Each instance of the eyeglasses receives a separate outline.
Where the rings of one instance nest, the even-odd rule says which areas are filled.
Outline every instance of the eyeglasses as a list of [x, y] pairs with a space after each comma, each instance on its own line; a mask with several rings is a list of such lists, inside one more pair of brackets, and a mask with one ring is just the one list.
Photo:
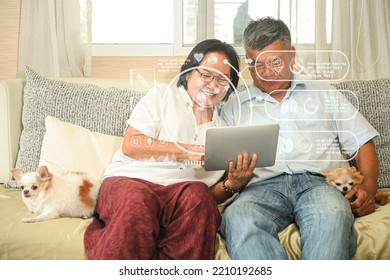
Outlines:
[[198, 70], [199, 69], [194, 69], [200, 74], [201, 78], [201, 80], [206, 83], [209, 83], [214, 80], [214, 78], [216, 79], [217, 83], [221, 86], [225, 86], [229, 84], [230, 80], [227, 79], [219, 76], [215, 76], [210, 74], [211, 73], [203, 73]]
[[260, 71], [264, 69], [266, 65], [263, 63], [258, 62], [254, 61], [251, 59], [249, 60], [252, 62], [247, 63], [249, 69], [257, 69], [255, 70]]
[[266, 60], [265, 62], [260, 62], [249, 58], [246, 61], [248, 65], [249, 69], [256, 69], [256, 71], [260, 72], [267, 68], [272, 70], [275, 72], [279, 73], [284, 67], [284, 58], [279, 56], [269, 56]]

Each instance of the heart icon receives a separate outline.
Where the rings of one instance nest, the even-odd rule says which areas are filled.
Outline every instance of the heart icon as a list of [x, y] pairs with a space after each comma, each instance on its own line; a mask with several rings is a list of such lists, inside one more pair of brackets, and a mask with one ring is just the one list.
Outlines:
[[194, 57], [199, 63], [203, 58], [204, 57], [203, 53], [196, 53], [195, 52]]

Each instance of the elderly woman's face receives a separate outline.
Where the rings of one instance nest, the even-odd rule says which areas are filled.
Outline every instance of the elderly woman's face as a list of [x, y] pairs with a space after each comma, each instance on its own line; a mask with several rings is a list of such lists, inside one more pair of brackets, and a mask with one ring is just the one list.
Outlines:
[[216, 106], [226, 95], [230, 85], [230, 69], [228, 56], [221, 52], [209, 52], [203, 57], [202, 61], [197, 69], [193, 70], [188, 74], [187, 79], [188, 84], [187, 90], [194, 103], [200, 107], [209, 108]]

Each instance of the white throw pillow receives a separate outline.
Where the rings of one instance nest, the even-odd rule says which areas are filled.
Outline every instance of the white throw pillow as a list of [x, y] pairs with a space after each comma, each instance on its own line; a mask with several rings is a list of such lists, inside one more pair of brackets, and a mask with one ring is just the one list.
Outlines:
[[144, 95], [144, 93], [131, 90], [123, 90], [115, 87], [103, 88], [96, 85], [85, 83], [74, 83], [61, 80], [45, 78], [30, 68], [26, 66], [26, 85], [24, 89], [23, 104], [23, 112], [22, 116], [23, 128], [20, 138], [18, 155], [15, 166], [26, 171], [35, 171], [38, 166], [45, 129], [44, 125], [46, 116], [51, 116], [70, 123], [81, 126], [92, 131], [121, 137], [126, 126], [126, 121], [132, 113], [132, 110], [137, 103]]
[[69, 171], [86, 172], [95, 178], [102, 179], [106, 167], [111, 161], [114, 154], [121, 146], [123, 138], [119, 137], [91, 131], [80, 126], [65, 122], [48, 115], [45, 119], [45, 125], [46, 129], [43, 140], [39, 164], [48, 166], [49, 171], [62, 173]]

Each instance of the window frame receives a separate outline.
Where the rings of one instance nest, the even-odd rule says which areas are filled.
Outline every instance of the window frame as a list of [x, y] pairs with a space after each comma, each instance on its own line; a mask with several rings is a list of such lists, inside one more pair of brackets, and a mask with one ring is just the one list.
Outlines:
[[182, 25], [178, 23], [182, 21], [183, 17], [182, 8], [182, 0], [174, 0], [174, 24], [175, 28], [174, 33], [174, 44], [122, 44], [120, 43], [116, 44], [112, 44], [92, 43], [92, 56], [169, 56], [180, 55], [185, 53], [186, 49], [180, 47], [181, 44], [179, 43], [182, 37]]
[[[186, 45], [184, 44], [183, 33], [183, 0], [174, 0], [174, 40], [173, 44], [106, 44], [92, 43], [92, 56], [174, 56], [186, 56], [190, 52], [194, 45], [195, 44]], [[198, 0], [198, 12], [200, 19], [197, 27], [197, 38], [214, 38], [214, 10], [215, 0]], [[243, 46], [233, 45], [239, 55], [246, 55]], [[313, 44], [298, 44], [304, 48], [312, 48]], [[280, 14], [280, 2], [278, 8], [278, 14]]]
[[[174, 44], [110, 44], [92, 43], [92, 56], [186, 56], [190, 52], [194, 45], [185, 45], [183, 42], [183, 0], [174, 0], [174, 24], [175, 28], [174, 33]], [[213, 24], [214, 20], [214, 0], [199, 0], [199, 13], [203, 18], [199, 23], [197, 31], [200, 38], [213, 38], [214, 36]], [[243, 54], [243, 47], [235, 47], [239, 54]]]

